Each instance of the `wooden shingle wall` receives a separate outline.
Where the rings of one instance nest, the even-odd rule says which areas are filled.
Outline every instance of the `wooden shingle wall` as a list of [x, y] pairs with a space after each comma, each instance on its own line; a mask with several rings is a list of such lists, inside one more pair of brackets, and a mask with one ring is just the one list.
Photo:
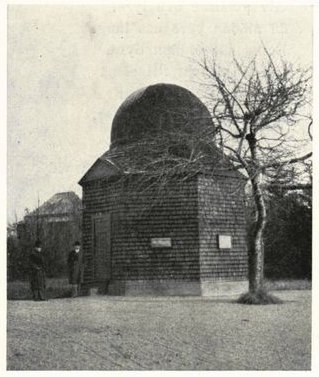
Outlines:
[[[112, 280], [182, 279], [199, 280], [199, 254], [197, 177], [193, 180], [168, 186], [166, 191], [154, 200], [154, 194], [150, 191], [142, 193], [138, 192], [128, 192], [123, 184], [110, 183], [106, 180], [99, 180], [88, 182], [83, 186], [83, 243], [85, 266], [84, 283], [89, 285], [93, 283], [93, 256], [92, 217], [100, 213], [111, 213], [112, 230], [111, 235], [112, 261]], [[151, 248], [151, 238], [171, 238], [172, 246], [167, 248]]]
[[[248, 267], [248, 262], [246, 242], [245, 214], [244, 207], [244, 181], [235, 178], [218, 176], [212, 177], [198, 176], [198, 183], [199, 231], [200, 239], [200, 261], [201, 279], [221, 280], [225, 281], [232, 280], [243, 280], [247, 279]], [[218, 240], [218, 235], [231, 235], [232, 245], [231, 249], [219, 249]]]

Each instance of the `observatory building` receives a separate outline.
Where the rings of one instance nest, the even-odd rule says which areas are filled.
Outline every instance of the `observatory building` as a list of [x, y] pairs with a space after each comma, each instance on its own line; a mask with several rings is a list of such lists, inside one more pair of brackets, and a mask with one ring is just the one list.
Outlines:
[[232, 168], [231, 164], [216, 146], [211, 144], [214, 137], [214, 126], [208, 109], [196, 96], [186, 89], [172, 84], [155, 84], [134, 92], [122, 103], [115, 115], [112, 125], [110, 149], [98, 159], [79, 182], [83, 189], [83, 253], [85, 266], [83, 288], [86, 292], [95, 287], [109, 295], [215, 295], [229, 292], [238, 293], [247, 290], [248, 261], [246, 243], [244, 200], [245, 178]]

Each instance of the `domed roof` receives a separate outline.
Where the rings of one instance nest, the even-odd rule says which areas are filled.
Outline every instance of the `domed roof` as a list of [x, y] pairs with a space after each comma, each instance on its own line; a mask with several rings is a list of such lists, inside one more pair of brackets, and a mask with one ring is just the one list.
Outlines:
[[134, 92], [123, 102], [116, 113], [112, 123], [111, 140], [111, 148], [139, 140], [148, 136], [154, 136], [159, 133], [165, 131], [171, 132], [175, 130], [181, 129], [185, 132], [196, 129], [200, 130], [204, 128], [213, 130], [213, 125], [210, 114], [206, 106], [190, 91], [182, 87], [171, 84], [156, 84], [141, 89]]

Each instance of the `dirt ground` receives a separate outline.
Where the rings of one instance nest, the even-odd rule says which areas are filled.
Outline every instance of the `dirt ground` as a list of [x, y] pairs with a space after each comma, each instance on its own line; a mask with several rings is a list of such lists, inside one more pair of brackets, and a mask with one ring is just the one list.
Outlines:
[[286, 301], [283, 305], [251, 306], [235, 304], [231, 298], [214, 299], [195, 297], [118, 297], [102, 296], [80, 297], [73, 299], [53, 299], [46, 302], [22, 301], [8, 301], [7, 344], [7, 370], [309, 370], [311, 357], [311, 290], [300, 291], [276, 291], [276, 296]]

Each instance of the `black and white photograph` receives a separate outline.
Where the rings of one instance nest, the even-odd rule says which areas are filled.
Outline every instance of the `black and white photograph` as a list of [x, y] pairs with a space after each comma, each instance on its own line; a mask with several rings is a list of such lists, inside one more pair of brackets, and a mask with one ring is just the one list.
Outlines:
[[6, 371], [212, 371], [286, 371], [313, 372], [318, 365], [313, 350], [317, 337], [314, 332], [312, 287], [313, 257], [313, 136], [318, 119], [314, 116], [314, 4], [300, 2], [176, 4], [171, 3], [119, 4], [43, 3], [36, 4], [6, 4], [7, 76], [6, 137], [6, 261], [4, 270], [6, 285]]

